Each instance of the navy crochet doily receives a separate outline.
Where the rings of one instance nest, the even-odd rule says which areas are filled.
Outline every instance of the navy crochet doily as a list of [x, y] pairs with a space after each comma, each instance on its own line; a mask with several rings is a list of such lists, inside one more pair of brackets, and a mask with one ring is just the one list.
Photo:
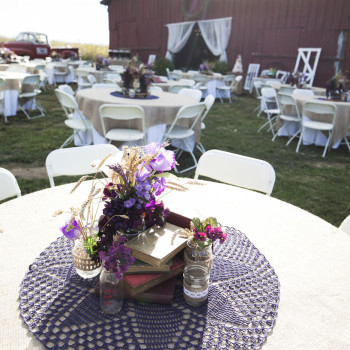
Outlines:
[[134, 97], [132, 98], [128, 96], [121, 94], [123, 93], [115, 92], [111, 92], [111, 95], [117, 97], [125, 98], [130, 99], [139, 99], [144, 100], [159, 99], [159, 96], [154, 95], [150, 95], [145, 97]]
[[124, 349], [130, 350], [143, 349], [179, 349], [194, 350], [199, 349], [248, 350], [260, 348], [272, 330], [276, 319], [280, 292], [278, 277], [266, 259], [242, 232], [227, 227], [228, 237], [224, 244], [215, 243], [213, 267], [210, 277], [210, 285], [208, 301], [200, 307], [191, 307], [184, 301], [181, 279], [179, 275], [173, 303], [169, 305], [153, 304], [143, 304], [125, 299], [121, 313], [112, 316], [103, 314], [100, 310], [99, 301], [93, 290], [98, 277], [86, 281], [77, 275], [72, 264], [72, 242], [63, 237], [59, 238], [43, 251], [30, 267], [21, 285], [20, 298], [20, 308], [22, 317], [32, 333], [49, 349]]

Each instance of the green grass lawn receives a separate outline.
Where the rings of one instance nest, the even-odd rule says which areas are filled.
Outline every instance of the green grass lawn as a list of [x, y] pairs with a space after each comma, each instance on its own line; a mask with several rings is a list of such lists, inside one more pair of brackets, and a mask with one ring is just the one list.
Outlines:
[[[272, 135], [267, 131], [257, 134], [258, 127], [263, 123], [264, 119], [257, 117], [253, 111], [258, 102], [250, 96], [241, 96], [231, 104], [216, 101], [205, 122], [207, 128], [203, 131], [201, 140], [206, 150], [218, 149], [262, 159], [270, 163], [276, 171], [276, 181], [272, 196], [302, 208], [316, 215], [337, 226], [350, 212], [350, 155], [346, 145], [341, 145], [338, 149], [329, 151], [325, 158], [321, 157], [323, 148], [314, 146], [302, 146], [299, 153], [295, 152], [297, 140], [293, 141], [288, 147], [285, 146], [286, 138], [277, 138], [275, 142], [271, 141]], [[0, 166], [9, 169], [44, 167], [46, 158], [49, 152], [60, 147], [64, 140], [72, 133], [64, 124], [64, 115], [54, 94], [53, 88], [50, 88], [39, 97], [39, 101], [47, 111], [47, 117], [33, 120], [27, 120], [22, 112], [18, 112], [17, 116], [10, 117], [7, 124], [1, 118], [0, 127]], [[49, 187], [49, 182], [45, 174], [40, 178], [27, 179], [17, 176], [19, 184], [23, 194]], [[185, 153], [179, 160], [180, 168], [190, 164], [190, 157]], [[55, 180], [56, 184], [70, 182], [75, 179], [63, 177]], [[194, 177], [194, 170], [182, 175], [188, 177]], [[201, 153], [196, 151], [197, 159]]]

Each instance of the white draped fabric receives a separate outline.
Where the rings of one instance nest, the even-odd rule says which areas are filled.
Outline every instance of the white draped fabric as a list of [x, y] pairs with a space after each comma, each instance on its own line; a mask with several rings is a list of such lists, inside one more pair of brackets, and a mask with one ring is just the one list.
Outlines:
[[[204, 41], [214, 56], [220, 56], [220, 61], [227, 61], [227, 56], [226, 52], [231, 32], [232, 17], [227, 18], [223, 18], [211, 20], [202, 20], [197, 22], [201, 31]], [[168, 50], [165, 58], [172, 60], [174, 54], [182, 50], [189, 38], [196, 22], [192, 21], [191, 22], [187, 22], [168, 24], [166, 25], [169, 31], [168, 38]]]
[[187, 42], [192, 32], [195, 22], [184, 22], [180, 23], [167, 24], [169, 32], [168, 37], [168, 43], [166, 57], [171, 60], [174, 53], [180, 52]]
[[214, 56], [220, 56], [220, 61], [227, 61], [227, 57], [226, 50], [230, 36], [231, 32], [231, 28], [232, 18], [230, 17], [228, 18], [224, 18], [212, 20], [206, 20], [198, 21], [198, 23], [201, 33], [206, 44]]

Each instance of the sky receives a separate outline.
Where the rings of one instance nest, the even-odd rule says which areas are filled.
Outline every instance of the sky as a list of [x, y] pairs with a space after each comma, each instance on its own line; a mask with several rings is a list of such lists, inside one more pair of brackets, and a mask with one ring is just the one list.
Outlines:
[[16, 37], [21, 31], [30, 31], [39, 32], [47, 34], [49, 40], [69, 42], [109, 45], [108, 15], [107, 6], [100, 4], [100, 0], [0, 0], [1, 15], [0, 26], [0, 35], [7, 37]]

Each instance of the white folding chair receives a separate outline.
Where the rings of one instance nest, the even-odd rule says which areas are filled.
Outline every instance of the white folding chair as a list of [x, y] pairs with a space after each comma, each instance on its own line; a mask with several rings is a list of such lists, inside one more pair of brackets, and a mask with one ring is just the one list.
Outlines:
[[[204, 130], [206, 127], [204, 121], [208, 113], [212, 107], [215, 101], [215, 97], [214, 96], [210, 94], [209, 96], [208, 94], [204, 100], [206, 107], [201, 117], [201, 130]], [[204, 147], [200, 141], [199, 143], [197, 146], [197, 147], [202, 153], [206, 152], [205, 148]]]
[[0, 168], [0, 200], [3, 200], [12, 197], [16, 196], [19, 197], [21, 196], [21, 191], [15, 177], [11, 172], [4, 168]]
[[348, 218], [345, 218], [339, 227], [339, 229], [346, 233], [350, 235], [350, 215], [348, 216], [346, 217]]
[[88, 77], [89, 73], [89, 72], [82, 69], [76, 69], [75, 71], [75, 75], [77, 79], [78, 90], [84, 89], [87, 88], [91, 88], [93, 84], [90, 81]]
[[231, 90], [235, 81], [235, 76], [233, 75], [226, 75], [223, 81], [225, 85], [216, 87], [217, 97], [219, 97], [222, 104], [223, 102], [223, 98], [225, 98], [229, 99], [229, 102], [232, 103], [231, 96]]
[[276, 79], [277, 79], [281, 81], [281, 83], [285, 83], [286, 82], [289, 75], [289, 72], [280, 70], [277, 70], [276, 75]]
[[189, 88], [182, 88], [178, 93], [178, 95], [187, 96], [189, 96], [195, 99], [197, 101], [195, 102], [200, 102], [200, 101], [202, 97], [202, 93], [199, 89]]
[[[194, 128], [202, 114], [206, 106], [204, 102], [196, 104], [182, 106], [179, 110], [172, 124], [167, 126], [163, 140], [163, 141], [176, 139], [177, 140], [181, 140], [185, 146], [185, 149], [180, 150], [179, 148], [175, 150], [176, 154], [180, 157], [183, 151], [189, 152], [194, 162], [194, 166], [189, 167], [183, 170], [179, 171], [175, 165], [174, 170], [178, 173], [182, 173], [192, 169], [197, 166], [197, 161], [195, 156], [186, 139], [194, 135], [195, 133]], [[190, 127], [186, 127], [178, 124], [185, 119], [192, 122]]]
[[[298, 152], [302, 141], [305, 129], [310, 129], [324, 132], [328, 132], [328, 137], [325, 145], [324, 150], [322, 157], [325, 157], [328, 148], [330, 149], [333, 132], [334, 127], [336, 118], [337, 106], [332, 103], [326, 103], [306, 101], [303, 106], [302, 117], [302, 122], [301, 133], [299, 141], [297, 147], [296, 152]], [[308, 115], [310, 112], [313, 116], [317, 115], [322, 116], [328, 115], [329, 117], [328, 122], [321, 121], [317, 120], [311, 120]]]
[[2, 78], [0, 78], [0, 115], [2, 114], [4, 117], [5, 122], [7, 122], [7, 116], [5, 114], [5, 83], [6, 83], [4, 79]]
[[120, 74], [106, 71], [106, 72], [103, 73], [102, 77], [102, 81], [105, 83], [113, 83], [117, 84], [122, 81], [121, 75]]
[[217, 150], [211, 150], [204, 153], [199, 159], [194, 179], [198, 179], [199, 174], [200, 175], [236, 186], [252, 190], [258, 191], [270, 196], [274, 186], [276, 176], [273, 167], [268, 162], [258, 159], [223, 151]]
[[208, 88], [206, 84], [209, 80], [209, 78], [207, 75], [203, 74], [197, 74], [193, 76], [193, 80], [198, 84], [199, 84], [198, 88], [202, 91], [202, 95], [203, 97], [206, 96], [207, 92], [208, 92]]
[[[99, 107], [99, 111], [102, 127], [103, 132], [103, 136], [110, 142], [115, 141], [120, 141], [124, 142], [131, 141], [141, 141], [144, 145], [146, 141], [146, 132], [145, 123], [144, 110], [141, 106], [133, 105], [104, 104]], [[114, 120], [126, 123], [129, 122], [129, 126], [128, 128], [123, 127], [119, 128], [115, 128], [109, 127], [110, 123], [110, 120]], [[138, 122], [139, 129], [133, 128], [130, 127], [131, 121]]]
[[[301, 130], [301, 118], [297, 104], [295, 99], [292, 95], [280, 93], [278, 93], [277, 98], [278, 98], [281, 114], [280, 112], [279, 118], [283, 123], [282, 127], [279, 130], [281, 133], [283, 130], [296, 125], [297, 131], [291, 136], [286, 144], [287, 147], [292, 140], [300, 134]], [[272, 140], [273, 142], [278, 135], [278, 132], [273, 136]]]
[[112, 154], [112, 156], [119, 152], [119, 149], [113, 145], [109, 144], [100, 144], [98, 145], [93, 145], [60, 149], [50, 152], [46, 159], [46, 168], [51, 187], [55, 187], [54, 181], [54, 177], [63, 175], [70, 176], [82, 175], [95, 173], [98, 170], [90, 165], [95, 161], [104, 159], [107, 155]]
[[67, 118], [64, 122], [67, 127], [73, 129], [73, 134], [62, 144], [60, 148], [64, 147], [74, 140], [74, 137], [77, 136], [83, 146], [85, 143], [80, 133], [88, 133], [88, 140], [92, 140], [92, 125], [90, 121], [83, 116], [74, 97], [70, 94], [55, 88], [55, 93], [65, 113]]
[[268, 129], [272, 132], [273, 136], [275, 135], [274, 126], [276, 122], [277, 118], [280, 113], [279, 103], [278, 103], [276, 91], [271, 87], [265, 87], [261, 89], [262, 106], [263, 110], [267, 117], [267, 121], [259, 128], [257, 132], [259, 133], [261, 131], [267, 126], [269, 127]]
[[154, 54], [150, 54], [148, 60], [147, 64], [150, 65], [154, 63], [156, 59], [156, 55]]
[[70, 72], [66, 63], [61, 63], [59, 62], [54, 64], [54, 73], [53, 71], [54, 79], [54, 84], [57, 85], [57, 83], [67, 83], [67, 78], [70, 73]]
[[58, 88], [61, 91], [63, 91], [73, 96], [74, 96], [74, 92], [72, 88], [67, 84], [61, 84], [63, 85], [59, 85]]
[[186, 88], [191, 88], [191, 86], [184, 84], [179, 85], [175, 84], [174, 85], [170, 85], [168, 91], [169, 92], [174, 93], [178, 93], [181, 89]]
[[288, 94], [293, 94], [295, 89], [295, 87], [291, 86], [281, 86], [279, 89], [279, 93]]
[[181, 73], [178, 73], [173, 71], [169, 71], [168, 76], [170, 80], [177, 80], [181, 79]]
[[[23, 78], [21, 91], [18, 96], [18, 106], [28, 119], [34, 119], [46, 116], [45, 115], [45, 109], [36, 101], [36, 97], [42, 92], [39, 88], [40, 80], [40, 75], [36, 74], [34, 75], [30, 75]], [[31, 110], [36, 110], [37, 108], [40, 112], [40, 115], [31, 116], [29, 112]]]

